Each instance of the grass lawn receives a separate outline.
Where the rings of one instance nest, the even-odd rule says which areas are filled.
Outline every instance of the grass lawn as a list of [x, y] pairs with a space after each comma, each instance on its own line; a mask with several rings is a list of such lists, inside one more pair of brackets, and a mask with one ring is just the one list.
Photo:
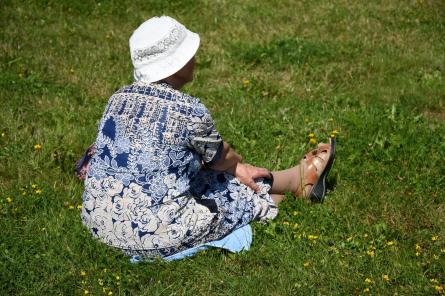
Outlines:
[[[276, 0], [216, 1], [15, 1], [3, 0], [0, 12], [0, 295], [319, 295], [445, 295], [445, 4], [442, 0], [391, 1], [280, 1]], [[74, 162], [95, 138], [97, 125], [109, 96], [118, 88], [132, 82], [132, 69], [127, 42], [133, 30], [148, 17], [163, 14], [173, 16], [202, 36], [195, 80], [184, 90], [201, 98], [211, 112], [224, 139], [233, 145], [247, 162], [272, 169], [283, 169], [296, 163], [312, 145], [307, 134], [314, 133], [318, 141], [325, 141], [333, 129], [338, 131], [337, 158], [329, 179], [331, 189], [324, 204], [312, 204], [306, 200], [286, 199], [276, 220], [266, 225], [253, 223], [254, 241], [250, 252], [231, 254], [218, 250], [210, 250], [183, 261], [133, 264], [119, 252], [94, 240], [81, 223], [78, 207], [82, 202], [83, 184], [73, 176]]]

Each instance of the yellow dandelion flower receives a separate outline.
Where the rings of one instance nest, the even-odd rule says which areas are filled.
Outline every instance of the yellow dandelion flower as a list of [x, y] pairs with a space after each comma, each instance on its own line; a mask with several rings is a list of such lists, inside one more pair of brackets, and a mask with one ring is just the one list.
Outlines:
[[1, 135], [2, 138], [6, 137], [6, 133], [4, 132], [2, 132]]
[[318, 236], [314, 235], [308, 235], [308, 239], [312, 241], [316, 241], [314, 240], [318, 239]]
[[80, 275], [82, 276], [86, 276], [87, 275], [85, 271], [81, 270], [83, 271], [80, 271]]
[[40, 144], [35, 144], [34, 146], [34, 150], [37, 151], [41, 150], [42, 149], [42, 145]]
[[250, 84], [250, 81], [247, 79], [243, 79], [242, 82], [243, 86], [246, 87]]
[[298, 213], [297, 211], [293, 211], [293, 215], [295, 216], [299, 214]]
[[103, 271], [105, 274], [107, 272], [107, 268], [104, 268]]
[[371, 278], [365, 278], [365, 280], [364, 280], [366, 284], [372, 284], [373, 282]]
[[6, 200], [8, 203], [12, 203], [13, 201], [13, 199], [12, 198], [8, 196], [6, 199]]
[[315, 138], [315, 134], [311, 132], [312, 133], [309, 133], [308, 137], [311, 138]]
[[299, 224], [298, 223], [294, 223], [293, 226], [294, 229], [298, 228]]
[[36, 189], [38, 190], [35, 190], [36, 195], [37, 194], [40, 194], [44, 191], [40, 189]]
[[78, 204], [77, 207], [77, 209], [81, 209], [82, 208], [82, 204]]
[[439, 256], [434, 254], [433, 257], [433, 259], [438, 260], [439, 258]]
[[330, 136], [333, 138], [335, 138], [337, 136], [338, 132], [337, 130], [334, 130], [332, 131]]
[[308, 267], [310, 266], [310, 262], [309, 261], [305, 261], [307, 262], [304, 262], [303, 266], [307, 268]]
[[431, 277], [430, 282], [434, 284], [438, 284], [438, 280], [436, 278], [432, 278]]
[[368, 250], [367, 253], [368, 256], [373, 257], [375, 256], [375, 251], [373, 250]]
[[85, 295], [89, 294], [89, 290], [86, 290], [85, 288], [84, 293]]
[[388, 275], [386, 274], [385, 273], [382, 277], [384, 281], [389, 281], [390, 279]]
[[120, 276], [117, 275], [115, 276], [116, 280], [120, 280]]
[[385, 244], [388, 246], [392, 246], [395, 245], [395, 241], [389, 241]]
[[433, 241], [437, 241], [438, 240], [438, 236], [432, 236], [431, 239]]
[[311, 143], [309, 144], [316, 144], [317, 142], [318, 141], [314, 138], [310, 138], [309, 142]]
[[444, 291], [444, 289], [442, 285], [435, 285], [435, 291], [440, 294], [442, 294]]
[[368, 288], [366, 288], [362, 291], [365, 293], [369, 293], [370, 291], [370, 289]]
[[101, 286], [103, 286], [104, 282], [103, 283], [103, 279], [99, 278], [98, 280], [98, 284]]
[[33, 184], [30, 186], [34, 189], [38, 188], [37, 187], [37, 184]]
[[416, 256], [419, 256], [422, 248], [421, 248], [420, 244], [416, 243], [415, 248], [416, 252]]
[[113, 293], [114, 292], [110, 291], [109, 290], [108, 295], [113, 295]]
[[283, 225], [285, 225], [289, 226], [291, 224], [287, 221], [283, 221]]
[[68, 208], [70, 209], [74, 209], [74, 206], [73, 205], [69, 205]]

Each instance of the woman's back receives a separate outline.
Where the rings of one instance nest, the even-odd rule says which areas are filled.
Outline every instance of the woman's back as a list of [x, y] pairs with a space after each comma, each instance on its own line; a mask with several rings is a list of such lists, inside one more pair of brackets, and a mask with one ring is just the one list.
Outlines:
[[83, 221], [91, 230], [94, 235], [117, 247], [128, 248], [140, 246], [147, 247], [140, 239], [147, 234], [154, 234], [162, 225], [166, 227], [182, 214], [176, 210], [185, 206], [190, 198], [190, 180], [200, 171], [202, 158], [196, 151], [197, 145], [210, 150], [211, 145], [200, 145], [204, 139], [203, 135], [213, 131], [213, 122], [208, 111], [199, 100], [173, 89], [167, 84], [148, 84], [139, 82], [118, 90], [110, 99], [101, 120], [96, 141], [96, 152], [92, 159], [85, 183]]

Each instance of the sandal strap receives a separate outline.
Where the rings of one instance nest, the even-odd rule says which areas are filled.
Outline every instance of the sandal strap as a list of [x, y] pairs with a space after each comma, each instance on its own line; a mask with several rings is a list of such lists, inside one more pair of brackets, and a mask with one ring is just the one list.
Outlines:
[[329, 152], [330, 148], [329, 144], [322, 143], [321, 142], [317, 148], [318, 149], [314, 149], [310, 151], [305, 154], [304, 158], [310, 158], [311, 156], [315, 156], [319, 154], [326, 153], [329, 155]]

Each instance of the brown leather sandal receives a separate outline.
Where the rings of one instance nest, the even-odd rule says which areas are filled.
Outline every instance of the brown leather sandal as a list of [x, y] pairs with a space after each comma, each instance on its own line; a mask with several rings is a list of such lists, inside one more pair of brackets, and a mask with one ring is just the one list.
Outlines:
[[326, 178], [333, 164], [335, 156], [335, 144], [336, 146], [335, 138], [331, 138], [329, 144], [320, 143], [316, 149], [311, 151], [304, 156], [300, 164], [302, 180], [300, 188], [294, 192], [294, 196], [300, 196], [309, 197], [314, 202], [323, 202], [326, 194]]

